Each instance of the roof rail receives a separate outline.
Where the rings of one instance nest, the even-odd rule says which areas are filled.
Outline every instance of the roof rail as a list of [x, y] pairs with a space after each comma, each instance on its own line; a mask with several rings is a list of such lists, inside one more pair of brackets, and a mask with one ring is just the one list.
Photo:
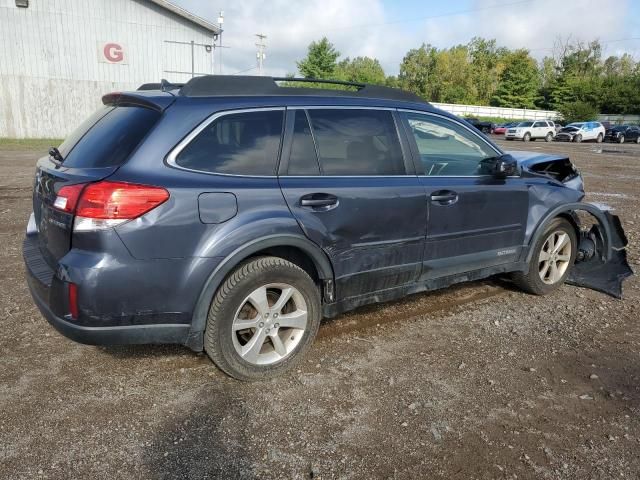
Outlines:
[[[398, 89], [382, 86], [336, 80], [278, 77], [221, 75], [206, 75], [192, 78], [181, 88], [179, 94], [188, 97], [244, 96], [334, 96], [383, 99], [405, 101], [417, 103], [427, 103], [424, 99], [414, 94]], [[340, 90], [284, 86], [280, 86], [275, 82], [284, 82], [341, 85], [355, 88], [355, 90]]]

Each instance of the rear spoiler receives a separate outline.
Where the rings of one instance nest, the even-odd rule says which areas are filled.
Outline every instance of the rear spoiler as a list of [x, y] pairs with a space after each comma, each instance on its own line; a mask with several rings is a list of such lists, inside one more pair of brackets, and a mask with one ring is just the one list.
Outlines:
[[119, 106], [133, 106], [147, 108], [162, 112], [175, 101], [175, 96], [169, 93], [149, 92], [140, 91], [138, 92], [115, 92], [107, 94], [102, 97], [102, 101], [104, 105]]

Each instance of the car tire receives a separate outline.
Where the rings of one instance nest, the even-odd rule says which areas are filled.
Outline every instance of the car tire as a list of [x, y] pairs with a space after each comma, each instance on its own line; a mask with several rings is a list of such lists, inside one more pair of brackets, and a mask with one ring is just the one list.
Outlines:
[[523, 137], [523, 141], [525, 142], [529, 142], [531, 138], [531, 137], [530, 133], [525, 133]]
[[256, 257], [247, 260], [230, 273], [215, 295], [209, 310], [204, 338], [204, 349], [213, 362], [223, 371], [234, 378], [245, 381], [263, 380], [274, 377], [294, 367], [306, 352], [316, 336], [321, 318], [321, 301], [319, 289], [311, 277], [297, 265], [278, 257]]
[[638, 137], [637, 135], [635, 142], [636, 144], [640, 144], [640, 134]]
[[582, 141], [582, 136], [583, 135], [579, 134], [574, 137], [574, 142], [577, 143], [581, 143]]
[[620, 135], [618, 138], [618, 143], [621, 144], [625, 142], [625, 139], [624, 135]]
[[548, 143], [552, 141], [553, 139], [553, 135], [550, 131], [545, 137], [545, 141]]
[[598, 143], [602, 143], [603, 141], [603, 134], [601, 133], [599, 134], [598, 135], [596, 141]]
[[512, 275], [513, 282], [526, 292], [537, 295], [544, 295], [550, 293], [558, 288], [564, 283], [575, 260], [577, 249], [577, 234], [573, 225], [564, 218], [555, 218], [547, 227], [534, 246], [527, 274], [518, 271]]

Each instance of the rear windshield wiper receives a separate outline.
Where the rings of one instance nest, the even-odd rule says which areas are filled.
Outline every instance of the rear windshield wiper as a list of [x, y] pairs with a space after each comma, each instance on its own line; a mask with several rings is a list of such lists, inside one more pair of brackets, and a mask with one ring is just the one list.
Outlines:
[[49, 154], [52, 158], [60, 163], [63, 163], [64, 159], [57, 147], [50, 147], [49, 151], [48, 152]]

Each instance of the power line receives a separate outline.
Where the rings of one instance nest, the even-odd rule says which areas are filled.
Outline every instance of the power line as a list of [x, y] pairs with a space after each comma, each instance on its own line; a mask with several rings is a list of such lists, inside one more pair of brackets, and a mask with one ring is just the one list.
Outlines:
[[230, 75], [236, 75], [238, 74], [247, 72], [255, 69], [259, 67], [255, 66], [253, 66], [253, 67], [233, 73]]
[[475, 8], [440, 14], [406, 19], [395, 20], [372, 24], [365, 24], [337, 27], [326, 29], [322, 29], [323, 32], [337, 31], [341, 30], [376, 27], [394, 24], [415, 22], [432, 19], [454, 16], [481, 11], [499, 8], [502, 9], [506, 7], [527, 3], [528, 3], [532, 0], [520, 0], [514, 2], [497, 4], [488, 6]]

